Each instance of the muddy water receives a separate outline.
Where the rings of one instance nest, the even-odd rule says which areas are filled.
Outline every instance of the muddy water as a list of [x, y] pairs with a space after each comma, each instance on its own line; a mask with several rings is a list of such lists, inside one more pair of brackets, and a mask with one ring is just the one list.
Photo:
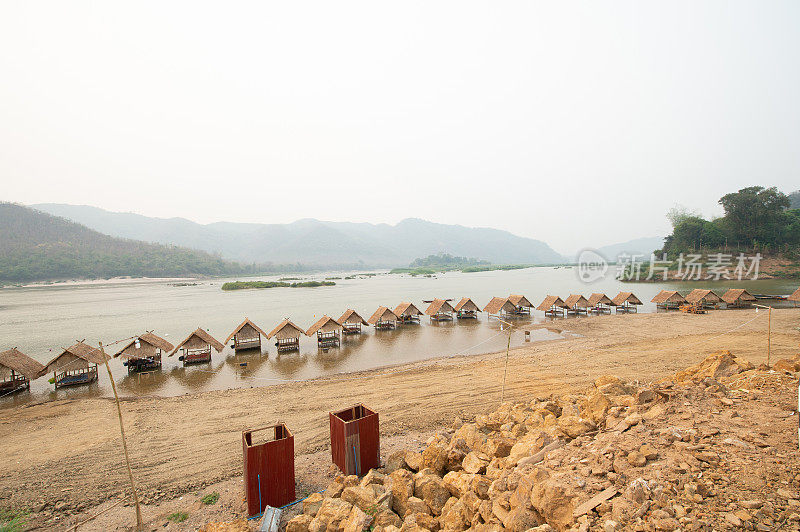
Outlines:
[[[220, 289], [224, 280], [199, 281], [193, 286], [176, 286], [174, 281], [134, 281], [87, 285], [0, 289], [0, 349], [15, 347], [45, 363], [66, 346], [84, 338], [89, 345], [108, 344], [150, 329], [176, 345], [195, 328], [202, 327], [222, 342], [246, 315], [266, 331], [286, 317], [305, 329], [325, 313], [337, 318], [346, 308], [354, 308], [367, 319], [380, 304], [392, 307], [403, 301], [411, 301], [424, 311], [424, 301], [437, 297], [457, 299], [467, 295], [482, 307], [492, 297], [517, 293], [526, 295], [536, 306], [548, 293], [565, 297], [572, 293], [606, 292], [611, 298], [621, 290], [632, 291], [647, 303], [662, 288], [686, 290], [702, 286], [725, 291], [732, 283], [621, 283], [610, 276], [590, 284], [583, 284], [569, 267], [471, 273], [450, 272], [430, 278], [383, 274], [336, 280], [337, 286], [313, 288], [280, 288], [225, 292]], [[263, 341], [262, 353], [236, 354], [228, 347], [220, 354], [214, 353], [211, 364], [183, 368], [176, 357], [165, 358], [163, 371], [130, 377], [118, 358], [110, 364], [120, 392], [125, 395], [176, 395], [209, 390], [260, 386], [446, 356], [492, 352], [504, 349], [508, 338], [498, 322], [482, 315], [480, 319], [433, 325], [423, 316], [421, 324], [404, 326], [394, 331], [376, 331], [369, 329], [361, 336], [347, 338], [341, 348], [319, 351], [313, 338], [302, 337], [300, 353], [278, 355], [272, 342]], [[98, 384], [54, 391], [45, 377], [35, 380], [29, 392], [0, 399], [0, 406], [50, 398], [105, 396], [111, 393], [108, 376], [102, 367]], [[530, 319], [518, 321], [521, 328], [533, 328], [531, 342], [563, 339], [572, 318], [553, 321], [535, 311]], [[796, 289], [795, 283], [782, 281], [755, 281], [736, 285], [758, 293], [787, 294]], [[525, 342], [522, 331], [513, 331], [511, 340], [514, 347]], [[319, 279], [346, 274], [328, 273], [306, 278]], [[652, 304], [646, 303], [640, 311], [654, 312]], [[278, 278], [262, 276], [266, 281]]]

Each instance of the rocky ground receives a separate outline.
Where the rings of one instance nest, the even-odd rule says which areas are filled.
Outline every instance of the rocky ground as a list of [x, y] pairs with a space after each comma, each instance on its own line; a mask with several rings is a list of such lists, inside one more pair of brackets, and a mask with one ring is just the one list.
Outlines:
[[800, 472], [798, 468], [796, 400], [798, 359], [780, 361], [772, 370], [742, 360], [722, 351], [667, 380], [645, 384], [624, 381], [612, 376], [601, 377], [583, 394], [534, 398], [527, 403], [505, 403], [497, 410], [466, 423], [457, 419], [452, 427], [434, 434], [422, 452], [398, 451], [387, 457], [383, 469], [370, 471], [364, 478], [337, 476], [324, 492], [307, 498], [286, 526], [288, 532], [427, 530], [643, 530], [759, 530], [800, 529]]

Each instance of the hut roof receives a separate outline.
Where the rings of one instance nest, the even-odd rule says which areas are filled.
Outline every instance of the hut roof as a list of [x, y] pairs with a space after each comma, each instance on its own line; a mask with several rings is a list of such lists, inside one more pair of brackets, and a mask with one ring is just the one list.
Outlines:
[[347, 323], [360, 323], [363, 325], [368, 325], [367, 321], [362, 318], [356, 311], [352, 309], [347, 309], [343, 314], [337, 321], [342, 324]]
[[179, 344], [174, 349], [168, 356], [172, 356], [194, 337], [197, 337], [204, 342], [212, 346], [217, 352], [221, 352], [224, 348], [224, 345], [214, 338], [208, 332], [201, 328], [198, 328]]
[[570, 308], [578, 307], [583, 308], [590, 306], [588, 300], [583, 296], [579, 294], [572, 294], [563, 302]]
[[171, 343], [159, 336], [149, 331], [143, 334], [133, 338], [113, 355], [115, 358], [120, 356], [138, 340], [142, 343], [143, 342], [160, 349], [164, 352], [170, 352], [175, 348]]
[[[279, 333], [283, 338], [293, 337], [298, 337], [305, 332], [287, 318], [279, 324], [268, 334], [266, 335], [267, 339], [271, 338]], [[292, 329], [295, 331], [296, 335], [292, 333]]]
[[481, 310], [470, 298], [464, 297], [455, 305], [454, 309], [457, 311], [463, 310], [468, 311], [472, 310], [477, 311]]
[[416, 306], [411, 303], [407, 302], [403, 302], [398, 305], [394, 310], [394, 314], [399, 317], [400, 316], [406, 316], [421, 315], [422, 313]]
[[795, 301], [800, 301], [800, 288], [797, 289], [797, 290], [788, 297], [788, 300]]
[[718, 303], [722, 301], [721, 297], [717, 294], [711, 290], [707, 289], [694, 289], [685, 297], [686, 301], [690, 303], [698, 303], [704, 301], [711, 303]]
[[326, 315], [321, 318], [306, 331], [306, 336], [311, 336], [321, 329], [327, 326], [329, 330], [331, 325], [333, 325], [333, 329], [341, 329], [343, 328], [342, 324], [338, 321]]
[[722, 295], [722, 300], [728, 303], [733, 303], [738, 300], [745, 301], [756, 301], [757, 299], [745, 289], [730, 289]]
[[15, 372], [20, 374], [31, 380], [36, 378], [44, 371], [44, 366], [37, 361], [19, 351], [16, 347], [0, 353], [0, 366], [4, 366]]
[[447, 301], [443, 299], [434, 299], [430, 304], [426, 310], [425, 314], [432, 316], [437, 314], [441, 312], [447, 313], [451, 313], [455, 311], [452, 305]]
[[556, 296], [548, 295], [537, 308], [537, 310], [544, 311], [548, 310], [554, 306], [561, 308], [568, 308], [566, 304], [560, 297]]
[[663, 290], [656, 294], [650, 302], [659, 303], [664, 303], [668, 302], [679, 303], [683, 303], [687, 300], [676, 291]]
[[88, 363], [99, 364], [104, 364], [109, 357], [103, 353], [98, 349], [92, 347], [86, 344], [82, 341], [78, 341], [77, 343], [65, 349], [58, 355], [45, 365], [45, 367], [40, 374], [47, 373], [51, 371], [60, 369], [60, 365], [57, 363], [59, 359], [66, 356], [70, 356], [84, 360]]
[[368, 320], [367, 319], [368, 323], [373, 325], [384, 319], [388, 313], [389, 314], [388, 318], [384, 321], [396, 321], [398, 317], [392, 310], [384, 306], [378, 308]]
[[643, 303], [631, 292], [621, 292], [612, 299], [612, 304], [616, 306], [622, 306], [626, 302], [633, 305], [642, 305]]
[[513, 295], [513, 294], [508, 297], [508, 299], [511, 303], [518, 307], [533, 307], [533, 305], [525, 296], [521, 295]]
[[248, 325], [257, 331], [260, 335], [267, 336], [267, 333], [265, 332], [254, 323], [246, 317], [242, 323], [228, 336], [224, 342], [224, 344], [228, 344], [233, 337], [244, 327]]
[[516, 310], [516, 306], [507, 298], [497, 297], [493, 297], [488, 304], [484, 307], [483, 311], [489, 314], [496, 314], [503, 310], [507, 311], [512, 312]]
[[594, 293], [588, 298], [588, 302], [590, 306], [596, 306], [600, 304], [604, 304], [609, 305], [613, 304], [612, 300], [603, 293]]

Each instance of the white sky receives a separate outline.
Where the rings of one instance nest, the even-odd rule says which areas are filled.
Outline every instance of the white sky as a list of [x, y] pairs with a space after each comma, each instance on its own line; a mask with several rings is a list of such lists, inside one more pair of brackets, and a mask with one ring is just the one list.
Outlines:
[[800, 187], [800, 7], [797, 1], [577, 2], [375, 2], [46, 2], [5, 0], [0, 7], [0, 197], [6, 201], [78, 203], [163, 217], [180, 216], [205, 223], [217, 220], [284, 223], [302, 218], [393, 223], [410, 216], [446, 223], [495, 227], [544, 240], [561, 252], [669, 232], [664, 214], [675, 202], [715, 215], [719, 196], [750, 184], [774, 185], [788, 192]]

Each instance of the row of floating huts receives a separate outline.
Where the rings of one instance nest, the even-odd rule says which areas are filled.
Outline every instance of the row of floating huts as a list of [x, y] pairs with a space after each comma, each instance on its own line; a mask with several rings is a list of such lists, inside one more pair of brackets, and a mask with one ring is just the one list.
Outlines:
[[[161, 369], [163, 353], [170, 357], [176, 354], [184, 366], [210, 362], [213, 349], [220, 353], [229, 342], [235, 351], [261, 349], [262, 338], [274, 339], [278, 353], [299, 350], [300, 336], [316, 337], [319, 348], [339, 347], [343, 335], [361, 334], [363, 326], [372, 326], [379, 330], [395, 329], [398, 325], [419, 323], [422, 315], [428, 315], [431, 321], [441, 322], [456, 319], [477, 319], [482, 309], [466, 296], [453, 306], [450, 299], [433, 299], [423, 313], [413, 303], [403, 302], [393, 309], [381, 305], [366, 321], [354, 309], [347, 309], [337, 320], [325, 315], [305, 331], [287, 318], [267, 333], [248, 318], [244, 319], [222, 343], [205, 330], [199, 327], [176, 346], [150, 331], [123, 341], [112, 357], [122, 359], [130, 374]], [[98, 377], [98, 366], [111, 359], [103, 349], [92, 347], [79, 340], [44, 365], [14, 348], [0, 353], [0, 397], [19, 390], [28, 389], [31, 381], [47, 374], [53, 373], [51, 381], [57, 388], [94, 382]], [[635, 312], [642, 301], [631, 292], [621, 292], [612, 299], [601, 293], [594, 293], [588, 298], [574, 293], [564, 300], [557, 296], [549, 295], [535, 308], [549, 317], [594, 313]], [[717, 309], [723, 302], [728, 309], [749, 307], [757, 298], [744, 289], [731, 289], [720, 296], [712, 290], [696, 289], [684, 296], [677, 291], [662, 290], [651, 300], [658, 308], [675, 309], [687, 304]], [[534, 305], [523, 295], [510, 295], [506, 297], [493, 297], [482, 310], [491, 316], [511, 318], [529, 316]], [[800, 302], [800, 287], [787, 300]]]

